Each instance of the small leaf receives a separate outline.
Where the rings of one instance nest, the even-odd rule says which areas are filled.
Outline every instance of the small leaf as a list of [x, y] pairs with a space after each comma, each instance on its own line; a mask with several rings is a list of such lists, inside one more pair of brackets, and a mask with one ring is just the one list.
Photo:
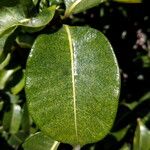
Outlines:
[[21, 122], [21, 118], [22, 116], [21, 111], [21, 107], [18, 105], [14, 105], [13, 108], [13, 112], [11, 121], [10, 132], [11, 133], [13, 134], [18, 132]]
[[52, 6], [48, 8], [42, 10], [42, 12], [41, 12], [35, 17], [33, 17], [26, 22], [22, 24], [21, 25], [34, 28], [38, 28], [44, 26], [49, 23], [52, 19], [53, 17], [55, 12], [56, 6]]
[[141, 104], [146, 101], [149, 101], [150, 96], [150, 92], [145, 93], [141, 98], [140, 98], [138, 102], [136, 101], [130, 102], [132, 103], [127, 103], [123, 102], [122, 104], [126, 106], [131, 110], [135, 109], [137, 107]]
[[66, 7], [65, 17], [66, 16], [70, 16], [68, 15], [73, 14], [81, 12], [85, 10], [93, 7], [105, 1], [106, 0], [64, 0]]
[[122, 3], [142, 3], [142, 0], [112, 0], [114, 1]]
[[24, 132], [28, 134], [30, 133], [30, 120], [28, 110], [27, 104], [25, 103], [22, 110], [22, 116], [21, 127]]
[[3, 60], [4, 62], [4, 60], [6, 56], [4, 56], [3, 49], [4, 51], [4, 46], [6, 41], [10, 35], [15, 29], [16, 28], [10, 28], [10, 29], [5, 31], [1, 36], [0, 34], [0, 64]]
[[13, 73], [14, 73], [20, 69], [20, 67], [16, 67], [18, 68], [7, 70], [0, 70], [0, 89], [4, 89], [6, 84]]
[[11, 56], [10, 53], [8, 53], [5, 59], [1, 64], [0, 62], [0, 70], [4, 69], [8, 64], [10, 60]]
[[22, 28], [27, 32], [32, 33], [42, 30], [53, 18], [55, 13], [56, 6], [51, 6], [51, 7], [43, 9], [42, 12], [41, 12], [35, 17], [33, 17], [29, 19], [28, 20], [26, 23], [22, 24]]
[[32, 0], [34, 5], [36, 6], [37, 5], [39, 0]]
[[2, 101], [0, 101], [0, 112], [3, 108], [4, 102]]
[[49, 3], [52, 5], [58, 5], [64, 2], [62, 1], [64, 0], [49, 0]]
[[[35, 134], [28, 138], [23, 145], [24, 150], [33, 150], [31, 149], [36, 150], [43, 150], [41, 149], [46, 150], [57, 150], [58, 146], [59, 146], [59, 142], [55, 141], [54, 141], [47, 136], [42, 133], [43, 132], [39, 132]], [[33, 144], [34, 143], [36, 144]]]
[[126, 127], [116, 132], [114, 132], [110, 133], [114, 136], [116, 136], [114, 137], [118, 140], [116, 141], [120, 141], [126, 134], [129, 128], [129, 126]]
[[138, 119], [138, 123], [135, 133], [134, 139], [133, 150], [149, 150], [150, 148], [150, 141], [149, 143], [150, 139], [150, 132], [147, 128], [141, 121], [141, 120]]
[[21, 107], [19, 105], [15, 104], [13, 104], [10, 111], [6, 112], [5, 112], [3, 120], [3, 123], [5, 130], [9, 130], [10, 133], [14, 134], [18, 132], [20, 126], [21, 120], [21, 115], [22, 117], [21, 112]]
[[20, 83], [18, 83], [13, 87], [11, 89], [12, 94], [16, 95], [17, 94], [24, 88], [25, 82], [25, 77], [23, 73], [23, 76], [19, 82]]
[[31, 48], [35, 39], [34, 38], [33, 36], [26, 34], [21, 34], [23, 35], [19, 35], [16, 39], [17, 44], [22, 48]]
[[18, 95], [14, 95], [9, 92], [6, 92], [9, 97], [11, 105], [12, 104], [17, 104], [19, 101], [19, 96]]
[[120, 149], [121, 150], [131, 150], [131, 146], [125, 143]]
[[69, 143], [73, 145], [81, 145], [98, 141], [106, 135], [110, 130], [114, 120], [118, 104], [119, 84], [120, 83], [119, 76], [119, 71], [115, 56], [112, 50], [112, 47], [103, 34], [96, 30], [86, 27], [74, 27], [64, 26], [57, 32], [50, 35], [42, 35], [35, 41], [28, 59], [26, 73], [26, 93], [28, 102], [29, 110], [35, 121], [42, 131], [56, 140], [65, 143]]
[[18, 149], [19, 145], [23, 142], [22, 141], [16, 134], [12, 134], [8, 140], [8, 144], [12, 146], [14, 149]]

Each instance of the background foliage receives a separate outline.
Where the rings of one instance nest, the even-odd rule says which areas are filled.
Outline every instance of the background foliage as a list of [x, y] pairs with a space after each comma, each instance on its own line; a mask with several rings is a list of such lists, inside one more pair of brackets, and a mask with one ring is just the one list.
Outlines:
[[[126, 3], [127, 1], [115, 0], [117, 1], [112, 1], [106, 2], [83, 13], [73, 15], [71, 18], [65, 20], [64, 22], [71, 25], [90, 26], [103, 32], [111, 42], [116, 54], [120, 68], [121, 78], [121, 92], [117, 116], [113, 127], [110, 133], [102, 140], [94, 144], [87, 145], [81, 149], [85, 150], [113, 150], [111, 149], [120, 150], [128, 150], [132, 149], [137, 150], [149, 150], [150, 146], [149, 142], [150, 136], [150, 82], [149, 78], [150, 74], [150, 30], [149, 26], [150, 22], [149, 15], [149, 9], [147, 6], [147, 1], [135, 3]], [[24, 74], [27, 58], [31, 47], [36, 37], [42, 33], [52, 32], [58, 28], [61, 24], [61, 22], [58, 14], [62, 13], [64, 9], [64, 4], [59, 1], [52, 0], [49, 5], [56, 3], [61, 3], [61, 9], [55, 13], [54, 19], [49, 23], [42, 22], [38, 28], [35, 23], [33, 29], [30, 25], [30, 20], [24, 27], [20, 26], [17, 29], [14, 25], [6, 31], [0, 34], [0, 148], [5, 150], [18, 149], [23, 149], [22, 144], [28, 136], [39, 131], [29, 115], [26, 103], [26, 98], [24, 90]], [[39, 1], [33, 0], [34, 4], [33, 7], [25, 7], [29, 5], [26, 1], [23, 4], [24, 8], [30, 8], [30, 10], [17, 10], [21, 12], [33, 12], [31, 13], [18, 13], [14, 12], [19, 21], [15, 20], [15, 25], [21, 25], [20, 19], [26, 22], [26, 17], [31, 17], [37, 20], [41, 11], [47, 7], [47, 2], [43, 0]], [[60, 143], [59, 150], [67, 149], [71, 149], [71, 145], [61, 144]], [[8, 5], [15, 5], [16, 0], [11, 3], [5, 3]], [[0, 1], [0, 6], [4, 6], [4, 0]], [[3, 15], [0, 8], [0, 21]], [[48, 22], [53, 18], [50, 15]], [[0, 28], [0, 32], [4, 29]]]

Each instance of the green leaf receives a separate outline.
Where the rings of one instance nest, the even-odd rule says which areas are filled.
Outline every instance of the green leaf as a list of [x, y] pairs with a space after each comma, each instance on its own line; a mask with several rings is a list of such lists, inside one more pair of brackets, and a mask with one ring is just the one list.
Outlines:
[[[57, 150], [58, 146], [59, 146], [59, 142], [55, 141], [51, 139], [47, 136], [42, 133], [43, 132], [39, 132], [35, 134], [28, 138], [23, 145], [24, 150], [33, 150], [31, 149], [38, 150], [43, 150], [41, 149], [46, 150]], [[32, 144], [35, 143], [37, 144]]]
[[[0, 6], [10, 6], [8, 7], [13, 6], [14, 6], [18, 4], [19, 2], [19, 0], [10, 0], [12, 1], [8, 0], [0, 0]], [[27, 0], [27, 1], [28, 1], [29, 0]]]
[[137, 107], [141, 104], [146, 101], [149, 101], [150, 96], [150, 92], [146, 92], [148, 93], [144, 93], [144, 95], [140, 98], [138, 102], [136, 101], [130, 102], [132, 103], [127, 103], [123, 102], [122, 104], [126, 106], [131, 110], [135, 109]]
[[22, 117], [21, 111], [21, 107], [18, 105], [13, 105], [12, 118], [11, 118], [10, 133], [12, 133], [13, 134], [18, 132], [21, 122], [21, 115]]
[[22, 48], [31, 48], [35, 39], [34, 38], [33, 36], [26, 34], [21, 34], [23, 35], [19, 35], [16, 39], [17, 44]]
[[[10, 28], [10, 29], [5, 31], [4, 33], [0, 35], [0, 64], [3, 60], [4, 62], [5, 57], [6, 57], [3, 52], [4, 52], [4, 46], [6, 41], [10, 35], [15, 29], [16, 28]], [[1, 28], [1, 27], [0, 26], [0, 28]]]
[[121, 141], [121, 140], [126, 134], [129, 128], [129, 126], [126, 127], [116, 132], [115, 132], [110, 133], [118, 140], [116, 141]]
[[19, 26], [19, 25], [28, 27], [37, 28], [42, 27], [49, 23], [52, 19], [54, 15], [55, 11], [55, 6], [50, 7], [45, 9], [41, 12], [35, 17], [30, 18], [26, 18], [26, 15], [23, 10], [22, 7], [18, 6], [12, 7], [1, 7], [0, 10], [0, 35], [5, 31], [8, 29], [12, 27]]
[[19, 145], [21, 145], [22, 141], [16, 134], [12, 134], [8, 140], [8, 144], [12, 146], [14, 149], [18, 149]]
[[150, 132], [144, 124], [138, 119], [138, 123], [135, 133], [133, 146], [133, 150], [150, 150], [150, 141], [149, 143], [150, 139]]
[[112, 0], [114, 1], [122, 3], [141, 3], [143, 1], [141, 0]]
[[13, 74], [21, 68], [19, 67], [14, 68], [16, 69], [4, 70], [0, 70], [0, 89], [4, 89], [6, 84], [11, 76]]
[[11, 54], [9, 52], [6, 57], [2, 63], [0, 63], [0, 70], [4, 69], [8, 64], [10, 60], [11, 56]]
[[16, 95], [17, 94], [24, 88], [25, 84], [25, 77], [23, 73], [23, 76], [19, 82], [13, 87], [11, 89], [12, 94]]
[[20, 24], [22, 23], [20, 22], [24, 22], [23, 20], [25, 19], [25, 15], [22, 10], [19, 6], [15, 6], [17, 7], [0, 7], [0, 36], [5, 31], [12, 27], [14, 27]]
[[0, 111], [3, 109], [4, 101], [0, 101]]
[[42, 10], [42, 12], [41, 12], [35, 17], [33, 17], [29, 19], [27, 19], [29, 20], [25, 23], [21, 25], [29, 27], [38, 28], [44, 26], [49, 23], [52, 19], [55, 13], [56, 6], [52, 6], [48, 8]]
[[131, 146], [126, 143], [119, 149], [122, 150], [131, 150]]
[[48, 0], [51, 5], [58, 5], [64, 2], [62, 1], [64, 0]]
[[9, 97], [10, 101], [11, 104], [15, 104], [19, 103], [19, 95], [14, 95], [9, 92], [6, 92]]
[[65, 16], [69, 16], [71, 14], [75, 14], [81, 12], [85, 10], [93, 7], [105, 1], [106, 0], [64, 0], [65, 6], [66, 4], [66, 9]]
[[36, 6], [37, 5], [39, 0], [32, 0], [34, 5]]
[[35, 41], [28, 59], [26, 74], [26, 93], [30, 112], [33, 118], [42, 131], [56, 140], [65, 143], [69, 143], [73, 145], [81, 145], [98, 141], [106, 135], [110, 130], [114, 120], [118, 104], [119, 84], [119, 71], [115, 56], [113, 52], [110, 44], [103, 34], [96, 30], [88, 27], [70, 27], [65, 25], [56, 33], [49, 35], [42, 35]]
[[5, 130], [9, 130], [10, 133], [14, 134], [18, 132], [21, 122], [21, 115], [22, 117], [21, 111], [21, 107], [19, 105], [15, 104], [13, 104], [10, 111], [6, 112], [5, 112], [4, 116], [3, 123]]
[[150, 59], [149, 55], [145, 55], [147, 56], [141, 56], [141, 59], [143, 63], [143, 68], [149, 68], [150, 66]]
[[28, 134], [30, 133], [30, 117], [29, 116], [27, 104], [25, 103], [22, 110], [22, 116], [21, 127], [24, 132]]
[[8, 141], [7, 139], [8, 144], [12, 146], [15, 150], [19, 149], [19, 146], [24, 142], [27, 137], [27, 136], [24, 132], [20, 131], [19, 131], [15, 134], [11, 134], [11, 137], [10, 135]]

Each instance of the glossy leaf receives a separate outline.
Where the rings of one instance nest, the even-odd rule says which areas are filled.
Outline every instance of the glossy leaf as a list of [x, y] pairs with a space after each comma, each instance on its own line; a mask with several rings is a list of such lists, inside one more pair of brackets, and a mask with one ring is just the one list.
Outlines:
[[[24, 150], [33, 150], [31, 149], [38, 150], [43, 150], [41, 149], [46, 150], [57, 150], [58, 146], [59, 146], [59, 142], [55, 141], [51, 139], [47, 136], [42, 133], [43, 132], [39, 132], [35, 134], [28, 138], [23, 145]], [[35, 143], [37, 144], [32, 144]]]
[[64, 0], [66, 7], [65, 17], [66, 16], [70, 16], [68, 15], [73, 14], [81, 12], [85, 10], [93, 7], [105, 1], [106, 0]]
[[4, 115], [3, 123], [5, 130], [9, 130], [11, 134], [12, 133], [13, 134], [18, 132], [20, 126], [21, 120], [21, 107], [19, 105], [15, 104], [13, 104], [10, 111], [6, 112]]
[[150, 139], [150, 130], [148, 130], [148, 128], [139, 120], [138, 119], [138, 124], [136, 129], [134, 139], [133, 150], [149, 150], [150, 148], [150, 141], [149, 143]]
[[13, 105], [13, 109], [11, 121], [10, 132], [11, 133], [17, 133], [19, 129], [21, 121], [21, 107], [18, 105]]
[[0, 29], [0, 35], [5, 31], [12, 27], [14, 27], [20, 24], [22, 24], [20, 23], [24, 21], [21, 21], [25, 19], [25, 14], [23, 13], [21, 8], [17, 6], [15, 7], [1, 7], [0, 10], [0, 24], [1, 22]]
[[55, 11], [55, 6], [50, 7], [45, 9], [41, 12], [35, 17], [30, 18], [26, 18], [26, 15], [23, 10], [22, 7], [18, 6], [14, 6], [16, 7], [4, 7], [0, 8], [0, 24], [1, 22], [0, 30], [0, 34], [1, 34], [8, 29], [12, 27], [18, 26], [19, 25], [28, 27], [37, 28], [42, 27], [49, 23], [52, 19], [54, 15]]
[[44, 9], [42, 9], [44, 10], [37, 15], [37, 16], [30, 19], [26, 23], [22, 24], [24, 26], [37, 28], [43, 26], [44, 26], [49, 23], [52, 19], [54, 15], [56, 7], [57, 6], [51, 6], [51, 7]]
[[119, 72], [116, 60], [110, 44], [104, 36], [103, 34], [94, 29], [87, 27], [74, 27], [64, 26], [57, 32], [50, 35], [42, 35], [35, 41], [28, 60], [26, 74], [26, 93], [30, 112], [33, 118], [42, 131], [56, 140], [74, 145], [90, 143], [98, 141], [108, 133], [112, 125], [117, 109], [119, 89]]

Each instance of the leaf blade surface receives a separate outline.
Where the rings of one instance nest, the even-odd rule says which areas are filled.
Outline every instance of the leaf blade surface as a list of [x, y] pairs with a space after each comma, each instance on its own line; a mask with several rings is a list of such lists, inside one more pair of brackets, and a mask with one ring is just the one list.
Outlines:
[[29, 57], [27, 65], [26, 91], [28, 100], [29, 109], [31, 114], [41, 130], [54, 139], [60, 141], [74, 145], [90, 143], [97, 141], [105, 136], [109, 131], [113, 122], [117, 108], [119, 89], [119, 71], [115, 57], [111, 47], [104, 35], [97, 31], [88, 27], [73, 27], [65, 26], [57, 32], [51, 35], [43, 35], [38, 38], [34, 44]]
[[93, 7], [105, 1], [106, 0], [65, 0], [64, 2], [66, 6], [66, 10], [65, 15], [68, 16], [73, 13], [73, 14], [81, 12], [85, 10]]
[[[55, 141], [54, 141], [45, 135], [41, 132], [38, 132], [34, 134], [28, 138], [26, 140], [23, 144], [23, 146], [24, 150], [32, 150], [30, 149], [39, 150], [43, 149], [46, 150], [57, 150], [58, 146], [59, 146], [59, 142]], [[35, 143], [37, 144], [32, 144]]]

